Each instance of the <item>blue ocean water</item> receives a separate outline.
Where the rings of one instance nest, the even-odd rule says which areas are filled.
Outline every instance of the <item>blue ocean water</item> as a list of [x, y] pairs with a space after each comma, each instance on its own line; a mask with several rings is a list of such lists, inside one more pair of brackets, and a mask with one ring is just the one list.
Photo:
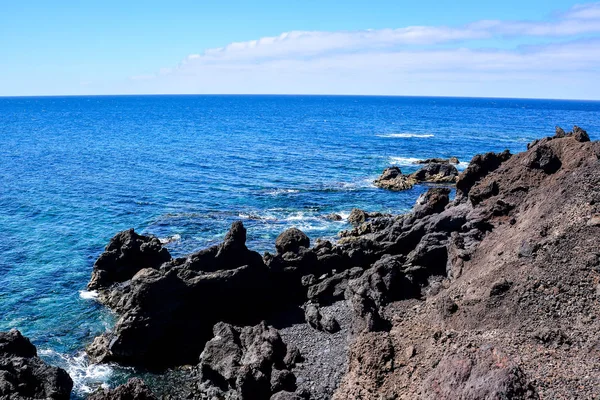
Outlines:
[[414, 169], [413, 159], [456, 156], [465, 163], [476, 153], [501, 150], [522, 151], [532, 139], [553, 134], [556, 124], [570, 129], [575, 123], [588, 130], [592, 139], [600, 139], [600, 102], [493, 99], [329, 96], [108, 96], [82, 97], [0, 98], [0, 331], [15, 327], [31, 338], [47, 361], [66, 367], [76, 380], [76, 398], [94, 385], [124, 375], [115, 369], [90, 365], [82, 353], [84, 346], [113, 322], [113, 316], [83, 293], [95, 260], [114, 233], [130, 227], [171, 241], [168, 245], [172, 253], [178, 256], [219, 242], [232, 222], [241, 218], [248, 229], [249, 247], [260, 251], [273, 250], [276, 234], [293, 225], [305, 231], [311, 238], [334, 237], [347, 223], [328, 221], [324, 215], [334, 212], [346, 215], [353, 207], [397, 213], [409, 210], [417, 196], [427, 189], [422, 186], [397, 194], [373, 187], [370, 182], [387, 166], [395, 164], [408, 171]]

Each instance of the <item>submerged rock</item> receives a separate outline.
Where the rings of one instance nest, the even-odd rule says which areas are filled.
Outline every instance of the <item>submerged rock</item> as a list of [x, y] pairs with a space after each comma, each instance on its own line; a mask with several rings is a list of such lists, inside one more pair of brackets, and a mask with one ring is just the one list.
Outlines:
[[37, 351], [34, 345], [17, 330], [6, 332], [0, 332], [0, 398], [14, 400], [30, 400], [39, 399], [68, 400], [73, 386], [73, 382], [65, 370], [48, 365], [37, 356]]
[[415, 164], [428, 164], [432, 163], [443, 164], [459, 164], [460, 162], [458, 158], [456, 157], [451, 157], [447, 159], [439, 158], [434, 158], [415, 161]]

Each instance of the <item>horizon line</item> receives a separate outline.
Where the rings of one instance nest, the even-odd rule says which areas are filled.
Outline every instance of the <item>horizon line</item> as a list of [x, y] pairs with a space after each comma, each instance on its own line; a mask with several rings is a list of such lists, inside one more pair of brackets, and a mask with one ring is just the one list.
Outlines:
[[445, 95], [405, 95], [375, 94], [318, 94], [310, 93], [304, 94], [300, 93], [296, 94], [288, 93], [191, 93], [178, 93], [126, 94], [123, 93], [119, 94], [52, 94], [30, 95], [0, 95], [0, 99], [36, 98], [93, 97], [149, 97], [172, 96], [201, 96], [224, 97], [242, 96], [249, 97], [265, 97], [269, 96], [292, 97], [373, 97], [406, 98], [430, 98], [471, 99], [523, 100], [571, 101], [590, 102], [600, 102], [600, 98], [595, 99], [575, 98], [528, 97], [485, 96], [467, 96]]

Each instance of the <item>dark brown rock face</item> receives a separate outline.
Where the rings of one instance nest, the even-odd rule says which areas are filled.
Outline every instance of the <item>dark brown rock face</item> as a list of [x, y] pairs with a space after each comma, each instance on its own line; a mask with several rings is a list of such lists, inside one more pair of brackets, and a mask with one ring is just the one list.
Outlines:
[[490, 399], [509, 399], [522, 400], [529, 399], [534, 400], [540, 397], [527, 380], [521, 368], [512, 360], [497, 349], [490, 346], [484, 346], [475, 353], [461, 356], [453, 355], [443, 358], [423, 384], [423, 399], [463, 399], [467, 400]]
[[[347, 291], [359, 333], [351, 346], [349, 370], [333, 399], [389, 398], [440, 399], [481, 399], [593, 398], [600, 375], [589, 362], [591, 350], [596, 355], [600, 322], [586, 317], [599, 311], [597, 274], [600, 254], [592, 238], [599, 233], [600, 225], [595, 223], [600, 204], [600, 143], [586, 141], [583, 133], [574, 128], [576, 134], [557, 131], [557, 137], [542, 139], [530, 145], [528, 151], [511, 156], [508, 152], [477, 155], [457, 181], [457, 199], [436, 213], [417, 217], [418, 207], [409, 215], [394, 218], [387, 224], [368, 221], [344, 235], [342, 241], [373, 238], [380, 244], [395, 243], [385, 249], [385, 254], [360, 276], [349, 283]], [[383, 259], [395, 253], [383, 266]], [[393, 290], [395, 281], [402, 284]]]
[[64, 370], [56, 367], [49, 366], [37, 356], [37, 351], [34, 345], [17, 330], [12, 330], [8, 332], [0, 332], [0, 398], [10, 400], [32, 400], [36, 399], [68, 400], [73, 386], [72, 380]]

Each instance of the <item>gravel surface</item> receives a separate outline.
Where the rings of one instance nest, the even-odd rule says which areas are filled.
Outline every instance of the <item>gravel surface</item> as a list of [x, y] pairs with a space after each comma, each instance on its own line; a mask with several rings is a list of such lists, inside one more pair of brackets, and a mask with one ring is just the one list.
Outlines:
[[288, 327], [280, 328], [279, 333], [286, 344], [297, 346], [304, 359], [302, 363], [298, 364], [293, 370], [297, 378], [298, 389], [305, 389], [311, 391], [311, 400], [319, 400], [330, 399], [347, 370], [347, 354], [349, 342], [349, 332], [351, 320], [349, 306], [344, 300], [330, 306], [321, 308], [321, 314], [335, 316], [340, 325], [341, 330], [333, 334], [319, 331], [312, 328], [306, 323], [296, 323]]

